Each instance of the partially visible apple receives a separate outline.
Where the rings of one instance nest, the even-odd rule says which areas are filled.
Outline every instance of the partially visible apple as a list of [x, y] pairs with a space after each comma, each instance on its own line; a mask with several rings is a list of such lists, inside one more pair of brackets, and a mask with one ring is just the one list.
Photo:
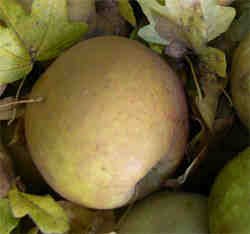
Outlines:
[[246, 234], [250, 233], [250, 199], [249, 201], [250, 195], [250, 147], [249, 147], [239, 154], [224, 167], [220, 172], [216, 179], [211, 191], [209, 198], [209, 221], [210, 233], [236, 234]]
[[162, 192], [154, 194], [142, 201], [138, 202], [121, 224], [118, 234], [156, 234], [160, 233], [169, 234], [208, 234], [208, 223], [207, 198], [198, 194], [179, 192]]

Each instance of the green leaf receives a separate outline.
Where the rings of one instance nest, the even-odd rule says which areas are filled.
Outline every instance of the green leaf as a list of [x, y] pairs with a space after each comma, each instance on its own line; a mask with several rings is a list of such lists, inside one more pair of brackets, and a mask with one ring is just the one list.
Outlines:
[[81, 39], [87, 30], [87, 25], [83, 23], [73, 22], [69, 22], [67, 8], [67, 0], [33, 0], [31, 15], [27, 15], [21, 5], [14, 0], [2, 0], [0, 7], [4, 20], [10, 29], [11, 28], [15, 32], [32, 55], [32, 59], [40, 61], [50, 59], [57, 56], [65, 49]]
[[146, 26], [145, 26], [138, 31], [138, 35], [142, 38], [150, 43], [154, 43], [159, 44], [166, 45], [168, 44], [168, 40], [163, 39], [158, 33], [155, 29], [155, 26], [151, 24]]
[[20, 192], [14, 187], [9, 193], [10, 206], [15, 217], [20, 218], [29, 215], [32, 220], [33, 220], [40, 230], [44, 233], [48, 233], [59, 234], [67, 232], [69, 229], [69, 220], [62, 207], [55, 202], [50, 196], [42, 196], [32, 195]]
[[150, 47], [153, 51], [154, 51], [159, 54], [162, 54], [164, 50], [164, 46], [157, 44], [148, 42], [150, 43], [148, 43]]
[[166, 45], [169, 43], [168, 38], [166, 39], [162, 38], [159, 34], [155, 29], [157, 22], [156, 23], [156, 18], [153, 17], [153, 12], [150, 8], [149, 6], [148, 8], [146, 4], [145, 7], [142, 1], [141, 4], [139, 0], [136, 0], [139, 2], [144, 13], [147, 17], [150, 23], [150, 24], [143, 27], [139, 29], [138, 34], [140, 37], [149, 42], [153, 43]]
[[[220, 76], [226, 76], [226, 71], [225, 67], [226, 65], [225, 56], [217, 50], [213, 49], [207, 49], [207, 43], [214, 39], [227, 30], [235, 16], [235, 9], [231, 7], [223, 7], [218, 5], [216, 0], [200, 0], [196, 1], [176, 0], [165, 0], [165, 5], [161, 5], [155, 0], [137, 0], [141, 6], [144, 13], [147, 17], [150, 23], [150, 24], [140, 29], [138, 34], [144, 39], [153, 43], [158, 43], [168, 45], [174, 41], [179, 41], [188, 48], [194, 51], [201, 59], [208, 66], [210, 71], [216, 72]], [[211, 62], [211, 58], [217, 58], [219, 53], [220, 62], [219, 64]]]
[[130, 4], [129, 1], [130, 0], [118, 0], [118, 6], [121, 14], [132, 26], [136, 27], [136, 19], [134, 15], [133, 9]]
[[56, 57], [65, 49], [81, 39], [87, 30], [87, 25], [83, 23], [73, 22], [69, 22], [67, 11], [67, 4], [66, 0], [34, 0], [31, 14], [24, 10], [23, 6], [15, 0], [0, 0], [0, 20], [4, 21], [7, 26], [8, 27], [0, 26], [0, 85], [12, 82], [25, 77], [32, 69], [34, 61], [39, 60], [39, 61], [46, 60]]
[[226, 67], [227, 69], [226, 57], [223, 51], [220, 50], [212, 47], [203, 47], [199, 52], [202, 62], [204, 62], [208, 67], [210, 72], [216, 73], [220, 76], [222, 77], [226, 77]]
[[206, 125], [210, 130], [212, 133], [213, 131], [215, 118], [220, 95], [222, 94], [223, 90], [223, 85], [218, 78], [208, 74], [207, 77], [203, 76], [200, 80], [202, 88], [204, 94], [202, 98], [196, 97], [195, 102], [195, 103], [200, 114]]
[[151, 16], [149, 17], [148, 9], [149, 10], [163, 17], [170, 22], [180, 28], [186, 40], [192, 42], [190, 43], [198, 42], [199, 45], [194, 46], [201, 46], [201, 43], [210, 41], [218, 36], [222, 33], [225, 32], [231, 23], [235, 15], [235, 10], [231, 7], [224, 7], [217, 5], [217, 1], [215, 0], [198, 1], [174, 0], [169, 0], [165, 1], [165, 5], [163, 6], [154, 0], [137, 0], [142, 7], [145, 14], [148, 18], [151, 24], [153, 17]]
[[0, 200], [0, 233], [3, 234], [8, 234], [18, 225], [19, 221], [19, 219], [14, 217], [11, 211], [9, 204], [9, 200], [5, 198], [1, 199]]
[[7, 28], [0, 26], [0, 85], [12, 82], [24, 77], [26, 75], [32, 70], [33, 63], [31, 62], [31, 58], [27, 50], [22, 46], [21, 42], [15, 33]]
[[[209, 129], [212, 133], [214, 130], [214, 126], [215, 118], [217, 113], [217, 109], [219, 101], [219, 98], [226, 86], [226, 79], [220, 79], [213, 73], [209, 73], [206, 67], [202, 66], [198, 66], [194, 67], [191, 60], [187, 56], [185, 60], [189, 63], [190, 69], [192, 73], [193, 79], [189, 81], [189, 85], [187, 87], [187, 92], [189, 96], [191, 105], [193, 106], [192, 110], [193, 109], [196, 116], [195, 118], [202, 119], [202, 125], [205, 125], [207, 129]], [[196, 74], [199, 74], [199, 83], [197, 76]]]
[[[22, 42], [16, 33], [11, 28], [7, 28], [0, 25], [0, 85], [12, 82], [24, 77], [31, 71], [33, 66], [31, 57], [28, 51], [23, 46]], [[16, 14], [17, 18], [24, 12], [21, 7], [17, 7], [11, 8], [12, 6], [11, 1], [9, 1], [8, 10], [12, 10]], [[5, 19], [3, 9], [2, 11], [3, 1], [0, 1], [0, 19], [3, 20]]]

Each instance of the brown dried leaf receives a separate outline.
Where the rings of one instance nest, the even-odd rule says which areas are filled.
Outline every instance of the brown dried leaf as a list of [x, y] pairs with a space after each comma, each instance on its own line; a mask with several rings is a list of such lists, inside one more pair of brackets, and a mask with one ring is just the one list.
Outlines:
[[[211, 162], [216, 163], [218, 160], [214, 154], [210, 154], [212, 149], [216, 148], [228, 133], [232, 126], [234, 118], [231, 104], [225, 96], [219, 103], [214, 122], [212, 132], [205, 126], [203, 119], [199, 119], [200, 114], [201, 113], [197, 112], [196, 106], [192, 106], [194, 117], [199, 123], [201, 127], [201, 129], [192, 139], [189, 144], [187, 152], [187, 159], [192, 160], [188, 164], [184, 172], [176, 178], [167, 180], [164, 186], [171, 188], [179, 188], [185, 183], [188, 189], [190, 184], [195, 184], [199, 186], [202, 182], [203, 183], [201, 178], [209, 178], [212, 176], [208, 176], [209, 172], [207, 171], [213, 171], [211, 164], [204, 169], [205, 162]], [[218, 168], [217, 164], [214, 168]], [[206, 174], [206, 176], [203, 175]]]
[[227, 136], [231, 130], [232, 125], [233, 121], [233, 116], [223, 119], [219, 119], [215, 121], [216, 130], [214, 135], [210, 137], [208, 144], [207, 151], [203, 158], [196, 169], [191, 171], [187, 179], [186, 177], [185, 188], [194, 191], [199, 192], [204, 191], [203, 192], [209, 192], [215, 178], [215, 177], [220, 170], [230, 158], [230, 154], [234, 154], [234, 152], [230, 152], [230, 150], [223, 148], [223, 144], [226, 140]]
[[210, 130], [211, 131], [213, 131], [213, 127], [215, 119], [217, 107], [219, 100], [219, 98], [223, 91], [224, 85], [221, 79], [219, 79], [214, 75], [207, 72], [202, 74], [200, 78], [200, 82], [201, 88], [203, 92], [203, 96], [201, 97], [197, 96], [195, 99], [196, 106], [200, 113], [206, 125]]
[[201, 127], [201, 130], [193, 137], [188, 146], [186, 154], [187, 154], [187, 160], [190, 161], [187, 167], [183, 173], [176, 178], [172, 178], [167, 180], [164, 185], [167, 187], [172, 188], [176, 188], [174, 189], [181, 187], [185, 182], [188, 178], [191, 173], [196, 170], [204, 158], [207, 151], [208, 141], [209, 137], [209, 133], [206, 128], [202, 120], [196, 117], [195, 116], [196, 119], [199, 123]]
[[118, 4], [118, 1], [114, 0], [99, 0], [96, 2], [97, 20], [97, 25], [96, 30], [98, 34], [105, 35], [116, 35], [127, 36], [129, 31], [129, 26], [128, 24], [121, 14], [120, 11]]
[[[10, 189], [14, 179], [14, 172], [11, 159], [5, 150], [2, 143], [2, 140], [0, 140], [0, 198], [7, 196], [8, 192]], [[1, 135], [0, 137], [2, 138]], [[0, 129], [1, 131], [1, 127]]]
[[34, 164], [31, 158], [29, 151], [27, 147], [26, 141], [24, 133], [24, 120], [22, 117], [17, 119], [10, 125], [3, 128], [3, 142], [5, 146], [9, 153], [14, 165], [16, 171], [16, 175], [21, 177], [22, 181], [26, 184], [32, 187], [33, 190], [38, 192], [43, 190], [47, 188], [47, 185], [41, 175], [37, 168]]
[[7, 86], [7, 84], [3, 84], [1, 85], [0, 86], [0, 97], [2, 95], [5, 90]]
[[59, 203], [64, 209], [66, 213], [70, 220], [70, 224], [71, 228], [69, 234], [80, 234], [78, 233], [87, 234], [111, 233], [114, 229], [115, 224], [115, 220], [113, 211], [99, 211], [91, 210], [68, 201], [59, 201]]
[[[231, 129], [233, 123], [234, 117], [231, 104], [225, 96], [220, 101], [217, 112], [212, 131], [208, 130], [207, 128], [203, 127], [201, 132], [193, 138], [189, 146], [188, 156], [190, 157], [194, 156], [196, 162], [190, 164], [190, 165], [180, 179], [183, 179], [187, 184], [188, 189], [190, 184], [195, 184], [198, 186], [204, 182], [208, 184], [211, 183], [211, 173], [209, 172], [214, 172], [216, 167], [218, 170], [218, 165], [214, 165], [223, 161], [221, 156], [218, 160], [218, 153], [214, 155], [214, 149], [219, 147], [221, 142], [223, 141]], [[201, 180], [208, 178], [206, 182]], [[219, 155], [224, 153], [220, 150]], [[210, 190], [209, 189], [208, 185], [206, 190]]]

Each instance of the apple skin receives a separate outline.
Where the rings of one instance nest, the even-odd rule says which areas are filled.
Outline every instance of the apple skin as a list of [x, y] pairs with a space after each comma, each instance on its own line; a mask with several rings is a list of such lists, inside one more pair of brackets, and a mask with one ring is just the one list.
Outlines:
[[242, 122], [247, 128], [250, 132], [250, 104], [249, 106], [250, 97], [250, 54], [249, 50], [250, 46], [250, 32], [240, 43], [233, 56], [231, 73], [230, 75], [231, 91], [233, 104], [239, 117]]
[[178, 166], [184, 155], [188, 133], [188, 117], [185, 93], [177, 76], [163, 59], [139, 42], [122, 37], [114, 36], [104, 36], [90, 39], [82, 42], [68, 50], [54, 62], [36, 83], [30, 94], [30, 98], [43, 97], [45, 101], [37, 104], [28, 105], [25, 114], [25, 131], [28, 147], [31, 153], [31, 157], [48, 184], [56, 191], [68, 200], [91, 208], [108, 209], [123, 206], [133, 199], [136, 191], [136, 198], [140, 198], [157, 189], [162, 183]]
[[161, 192], [152, 195], [142, 201], [139, 201], [124, 219], [119, 229], [118, 234], [136, 234], [140, 233], [149, 234], [155, 234], [159, 233], [170, 234], [208, 234], [208, 221], [207, 198], [199, 194], [179, 192]]
[[237, 155], [220, 171], [211, 190], [208, 203], [209, 207], [209, 225], [210, 233], [239, 234], [245, 234], [250, 233], [250, 225], [249, 221], [250, 217], [250, 206], [249, 202], [250, 192], [250, 184], [249, 180], [250, 174], [250, 146], [242, 152]]

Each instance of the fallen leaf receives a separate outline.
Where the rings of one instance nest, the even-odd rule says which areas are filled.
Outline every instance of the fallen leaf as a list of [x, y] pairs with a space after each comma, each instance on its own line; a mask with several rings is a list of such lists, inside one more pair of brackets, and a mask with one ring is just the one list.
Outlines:
[[129, 25], [125, 19], [122, 15], [119, 7], [119, 3], [118, 1], [108, 0], [100, 0], [96, 1], [96, 8], [97, 16], [96, 20], [97, 25], [96, 30], [97, 35], [114, 35], [127, 36], [129, 32]]
[[[2, 139], [0, 139], [0, 198], [6, 197], [7, 196], [15, 177], [14, 175], [14, 171], [11, 159], [9, 155], [7, 153], [2, 143]], [[0, 128], [1, 131], [3, 129], [1, 128]], [[3, 137], [1, 136], [0, 136], [1, 138]], [[2, 132], [1, 133], [2, 135]]]
[[88, 227], [92, 222], [95, 216], [95, 214], [96, 212], [72, 203], [68, 201], [59, 201], [58, 204], [63, 208], [69, 219], [70, 226], [70, 230], [69, 234], [73, 234], [82, 233], [86, 232], [86, 231]]
[[215, 76], [212, 74], [207, 73], [200, 77], [200, 83], [202, 88], [203, 94], [202, 98], [201, 99], [198, 95], [195, 99], [196, 106], [198, 110], [206, 125], [211, 132], [213, 131], [215, 118], [217, 112], [217, 108], [219, 100], [220, 95], [223, 93], [223, 84], [220, 79], [219, 79]]
[[[26, 49], [23, 46], [21, 42], [15, 32], [8, 28], [4, 27], [0, 25], [0, 81], [0, 85], [1, 85], [15, 81], [22, 78], [29, 73], [32, 69], [32, 60], [30, 55]], [[1, 9], [0, 7], [0, 11], [1, 13]], [[1, 7], [1, 2], [0, 5]]]
[[7, 87], [7, 85], [6, 84], [2, 84], [1, 86], [0, 84], [0, 97], [2, 95]]
[[87, 25], [83, 23], [69, 22], [67, 8], [67, 4], [66, 0], [33, 0], [32, 9], [30, 16], [15, 0], [2, 0], [1, 8], [0, 8], [5, 22], [18, 36], [24, 45], [32, 55], [32, 59], [41, 61], [50, 59], [59, 55], [62, 51], [64, 49], [70, 46], [82, 38], [82, 35], [87, 31]]
[[94, 234], [109, 233], [114, 230], [115, 223], [115, 219], [114, 212], [110, 210], [111, 211], [101, 211], [91, 210], [68, 201], [59, 201], [58, 203], [62, 206], [70, 220], [70, 224], [71, 230], [70, 228], [69, 234], [80, 234], [78, 233]]
[[10, 234], [13, 229], [18, 225], [19, 221], [19, 219], [14, 217], [12, 214], [9, 204], [9, 200], [7, 198], [4, 198], [0, 199], [0, 233], [3, 234]]
[[[218, 151], [218, 148], [215, 156], [214, 154], [215, 148], [219, 146], [220, 144], [225, 138], [231, 129], [233, 122], [234, 118], [232, 108], [225, 97], [220, 103], [218, 109], [219, 107], [213, 126], [213, 131], [208, 130], [204, 124], [203, 120], [198, 118], [198, 117], [194, 117], [201, 127], [201, 129], [191, 140], [188, 145], [188, 148], [186, 154], [187, 156], [186, 161], [189, 161], [186, 166], [184, 172], [180, 173], [176, 178], [172, 178], [167, 180], [164, 185], [169, 188], [173, 188], [175, 189], [181, 187], [190, 191], [207, 191], [210, 187], [216, 173], [215, 172], [224, 165], [226, 160], [222, 158], [217, 159], [222, 153], [224, 156], [224, 152]], [[199, 116], [199, 113], [195, 113], [197, 111], [193, 110], [195, 115]], [[204, 190], [200, 189], [202, 185], [205, 189]]]
[[[225, 164], [225, 163], [233, 157], [237, 151], [233, 149], [232, 145], [225, 145], [225, 142], [228, 142], [228, 137], [232, 137], [232, 125], [234, 119], [232, 115], [224, 118], [216, 119], [214, 126], [214, 134], [210, 136], [207, 140], [207, 151], [202, 160], [199, 164], [197, 168], [191, 172], [185, 182], [185, 189], [189, 191], [206, 193], [209, 194], [212, 183], [213, 184], [215, 177]], [[238, 139], [234, 139], [237, 143]]]
[[[156, 14], [163, 17], [174, 25], [180, 29], [174, 29], [178, 31], [185, 37], [184, 40], [187, 41], [187, 44], [191, 43], [194, 47], [194, 48], [202, 46], [204, 42], [206, 43], [214, 39], [227, 30], [229, 26], [234, 18], [235, 14], [234, 8], [230, 7], [224, 7], [217, 5], [216, 0], [197, 1], [173, 0], [167, 0], [163, 6], [156, 1], [146, 0], [138, 0], [139, 4], [141, 5], [143, 10], [147, 12], [145, 15], [148, 16], [148, 12], [154, 12]], [[152, 13], [151, 13], [151, 17], [149, 16], [150, 23], [153, 19]], [[167, 39], [168, 35], [165, 35], [163, 30], [163, 34]], [[169, 35], [170, 38], [173, 35]]]
[[159, 54], [162, 54], [164, 50], [164, 47], [161, 45], [149, 42], [148, 45], [149, 43], [150, 48], [154, 51]]
[[186, 88], [189, 95], [189, 100], [194, 109], [200, 113], [195, 117], [201, 118], [208, 129], [212, 132], [214, 126], [213, 126], [215, 118], [217, 111], [217, 107], [219, 100], [221, 94], [222, 94], [225, 87], [227, 83], [227, 79], [220, 79], [212, 72], [208, 71], [207, 67], [200, 64], [198, 66], [194, 67], [192, 62], [187, 56], [186, 59], [190, 67], [191, 73], [193, 77], [193, 83], [195, 84], [195, 88], [191, 86]]
[[[141, 6], [145, 15], [146, 15], [150, 24], [143, 27], [138, 31], [138, 35], [145, 40], [152, 43], [158, 44], [167, 45], [172, 41], [178, 37], [173, 33], [171, 33], [171, 39], [165, 39], [162, 37], [160, 35], [156, 30], [155, 28], [158, 22], [160, 21], [161, 17], [161, 16], [156, 14], [150, 10], [151, 9], [143, 6], [145, 5], [141, 4]], [[168, 30], [169, 26], [170, 28], [172, 24], [169, 22], [167, 22], [168, 27], [164, 27]], [[178, 30], [175, 26], [171, 27]]]
[[2, 129], [3, 133], [3, 143], [10, 155], [14, 165], [16, 175], [20, 176], [21, 180], [25, 185], [28, 190], [32, 189], [32, 192], [39, 194], [47, 189], [47, 185], [31, 158], [30, 153], [28, 149], [25, 137], [24, 128], [24, 118], [20, 117], [14, 121], [11, 125], [6, 126]]
[[[95, 0], [67, 0], [67, 6], [69, 18], [70, 21], [77, 22], [83, 22], [87, 24], [88, 24], [88, 33], [92, 31], [95, 27], [95, 21], [96, 13], [95, 4]], [[32, 4], [34, 0], [17, 0], [17, 1], [22, 3], [25, 9], [29, 12], [31, 12]]]
[[206, 64], [208, 71], [218, 75], [219, 76], [226, 78], [226, 72], [227, 66], [226, 57], [223, 51], [220, 50], [216, 48], [210, 47], [205, 47], [199, 51], [199, 53], [201, 57], [201, 61], [205, 64]]
[[31, 71], [34, 61], [48, 60], [57, 56], [66, 48], [72, 45], [79, 40], [80, 40], [87, 29], [87, 25], [83, 23], [73, 22], [69, 22], [68, 17], [66, 0], [35, 0], [32, 5], [32, 10], [30, 15], [21, 4], [14, 0], [1, 0], [0, 5], [0, 19], [4, 21], [7, 26], [8, 27], [0, 26], [0, 77], [1, 75], [0, 84], [9, 83], [24, 77]]
[[121, 15], [133, 26], [136, 27], [136, 19], [134, 14], [133, 9], [130, 4], [129, 1], [130, 0], [118, 0], [118, 6], [120, 10]]
[[[165, 187], [174, 188], [180, 188], [186, 181], [191, 173], [193, 173], [197, 168], [204, 158], [206, 154], [210, 132], [208, 132], [205, 126], [203, 120], [196, 116], [192, 116], [194, 121], [198, 123], [200, 127], [200, 131], [193, 136], [188, 145], [186, 153], [186, 160], [184, 170], [179, 173], [176, 178], [173, 178], [167, 179], [165, 183], [164, 182]], [[199, 115], [194, 109], [193, 111], [195, 115]]]
[[227, 30], [232, 21], [235, 16], [235, 9], [231, 7], [225, 7], [218, 5], [216, 0], [208, 0], [204, 1], [198, 0], [194, 1], [178, 0], [167, 0], [163, 6], [156, 1], [146, 0], [137, 0], [141, 6], [144, 13], [147, 17], [150, 24], [144, 27], [139, 30], [139, 35], [146, 40], [154, 43], [163, 44], [167, 46], [171, 44], [173, 41], [178, 42], [182, 45], [194, 51], [199, 56], [201, 61], [207, 65], [208, 65], [209, 71], [217, 73], [219, 76], [226, 77], [226, 62], [225, 57], [222, 52], [214, 48], [207, 47], [208, 42], [214, 39]]
[[34, 228], [31, 228], [27, 234], [38, 234], [39, 233], [39, 229], [36, 227], [32, 227]]
[[213, 46], [226, 52], [228, 64], [232, 63], [232, 56], [234, 53], [234, 51], [237, 47], [239, 42], [244, 39], [250, 31], [250, 27], [249, 23], [250, 19], [250, 1], [242, 0], [238, 0], [233, 2], [233, 6], [235, 7], [237, 14], [235, 18], [227, 31], [216, 40], [213, 42]]
[[[8, 171], [10, 168], [6, 168], [6, 162], [4, 162], [1, 158], [0, 163], [0, 198], [6, 197], [7, 196], [9, 191], [11, 189], [12, 181], [13, 183], [13, 178], [10, 177]], [[0, 157], [4, 156], [3, 155], [2, 151], [1, 153], [0, 151]], [[6, 161], [6, 154], [5, 156], [4, 155]], [[12, 171], [14, 169], [12, 168], [11, 168]]]
[[[216, 171], [213, 169], [218, 168], [218, 165], [213, 165], [219, 162], [221, 166], [222, 158], [218, 159], [218, 154], [225, 154], [220, 151], [215, 155], [212, 153], [216, 147], [218, 148], [221, 142], [224, 140], [231, 129], [234, 119], [234, 115], [231, 104], [226, 96], [222, 96], [219, 101], [217, 108], [215, 119], [213, 122], [213, 129], [208, 129], [202, 119], [199, 119], [200, 113], [195, 112], [196, 106], [192, 106], [193, 112], [199, 123], [200, 123], [201, 129], [192, 139], [188, 146], [187, 157], [194, 159], [180, 178], [177, 179], [189, 184], [184, 185], [189, 188], [190, 183], [197, 184], [208, 183], [208, 184], [212, 182], [210, 174], [209, 176], [209, 171]], [[200, 178], [209, 178], [209, 180], [205, 182]], [[207, 192], [209, 187], [204, 186]], [[208, 162], [210, 162], [209, 166], [205, 164]], [[200, 188], [195, 188], [195, 192], [198, 189]], [[213, 162], [213, 164], [210, 163]]]
[[96, 15], [95, 2], [95, 0], [67, 0], [67, 4], [69, 15], [69, 19], [74, 22], [83, 22], [87, 24], [88, 24], [88, 32], [90, 27], [91, 28], [95, 27], [95, 19], [94, 19]]
[[31, 218], [41, 231], [45, 233], [61, 234], [67, 232], [69, 229], [69, 220], [62, 207], [55, 202], [49, 195], [45, 196], [32, 195], [17, 191], [17, 188], [13, 188], [9, 193], [10, 206], [14, 216], [17, 218], [21, 218], [27, 215]]

